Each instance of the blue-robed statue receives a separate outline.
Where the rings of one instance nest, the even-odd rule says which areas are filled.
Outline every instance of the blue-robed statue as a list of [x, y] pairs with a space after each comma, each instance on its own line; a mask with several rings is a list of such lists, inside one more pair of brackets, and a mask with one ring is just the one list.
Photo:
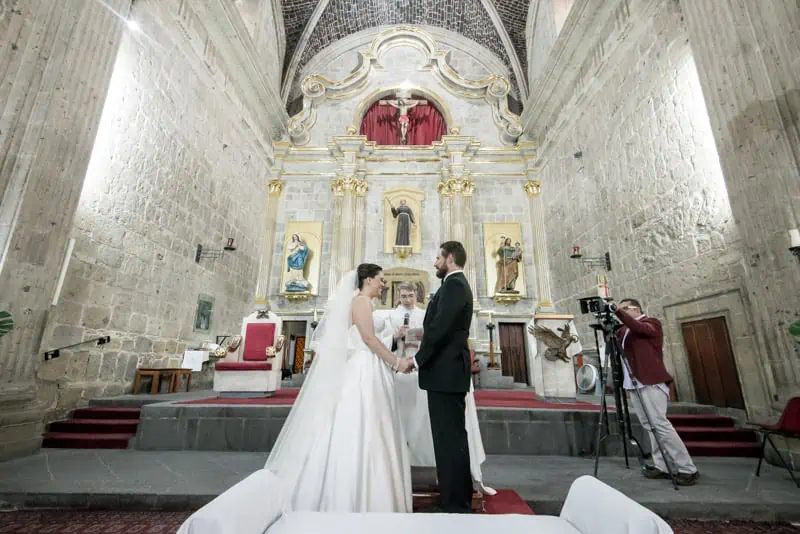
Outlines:
[[303, 292], [309, 290], [309, 282], [305, 279], [304, 272], [305, 267], [309, 254], [309, 249], [306, 243], [302, 240], [298, 234], [293, 234], [288, 248], [287, 265], [287, 273], [285, 287], [285, 292]]

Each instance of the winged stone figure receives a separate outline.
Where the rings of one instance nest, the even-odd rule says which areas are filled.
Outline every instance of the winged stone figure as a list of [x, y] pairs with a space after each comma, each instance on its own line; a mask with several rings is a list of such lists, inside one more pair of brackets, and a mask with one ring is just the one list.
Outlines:
[[560, 360], [565, 362], [569, 362], [569, 358], [566, 351], [570, 344], [578, 341], [578, 337], [572, 334], [569, 323], [565, 323], [564, 328], [556, 329], [561, 333], [560, 337], [555, 331], [540, 325], [528, 325], [528, 332], [543, 343], [548, 347], [544, 354], [545, 358], [550, 361]]

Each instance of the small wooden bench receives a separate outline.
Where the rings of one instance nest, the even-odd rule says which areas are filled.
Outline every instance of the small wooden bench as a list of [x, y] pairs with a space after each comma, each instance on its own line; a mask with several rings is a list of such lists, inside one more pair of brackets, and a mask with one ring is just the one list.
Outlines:
[[143, 377], [151, 377], [151, 381], [150, 394], [156, 394], [160, 393], [160, 387], [162, 379], [169, 379], [168, 393], [174, 393], [178, 391], [180, 381], [185, 377], [186, 379], [186, 391], [189, 391], [191, 383], [191, 369], [175, 368], [138, 368], [136, 372], [133, 389], [133, 393], [139, 393], [141, 385], [141, 381]]

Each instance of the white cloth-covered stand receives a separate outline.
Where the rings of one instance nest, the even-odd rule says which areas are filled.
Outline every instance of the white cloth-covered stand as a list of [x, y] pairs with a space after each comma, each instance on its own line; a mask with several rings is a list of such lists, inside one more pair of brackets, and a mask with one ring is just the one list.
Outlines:
[[[559, 516], [529, 515], [402, 514], [364, 513], [360, 514], [290, 511], [286, 509], [287, 498], [277, 477], [269, 471], [260, 470], [236, 485], [190, 516], [178, 530], [178, 534], [373, 534], [440, 534], [449, 531], [465, 534], [485, 534], [489, 532], [513, 532], [543, 534], [673, 534], [672, 529], [657, 515], [611, 487], [590, 476], [582, 476], [573, 482]], [[258, 506], [252, 506], [252, 495], [263, 496]]]

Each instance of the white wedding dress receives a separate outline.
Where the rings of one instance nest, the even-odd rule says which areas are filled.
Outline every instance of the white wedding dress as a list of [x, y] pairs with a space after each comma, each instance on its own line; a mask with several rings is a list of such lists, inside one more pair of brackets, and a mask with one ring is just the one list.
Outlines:
[[[412, 512], [412, 494], [409, 456], [395, 395], [393, 371], [365, 345], [358, 330], [349, 317], [355, 281], [348, 278], [339, 287], [345, 294], [336, 297], [326, 314], [327, 322], [317, 344], [317, 351], [308, 376], [265, 466], [276, 473], [290, 491], [292, 509], [337, 512]], [[376, 335], [381, 333], [383, 322], [374, 318]], [[384, 341], [391, 343], [391, 332]], [[347, 321], [343, 321], [342, 312], [347, 314]]]

